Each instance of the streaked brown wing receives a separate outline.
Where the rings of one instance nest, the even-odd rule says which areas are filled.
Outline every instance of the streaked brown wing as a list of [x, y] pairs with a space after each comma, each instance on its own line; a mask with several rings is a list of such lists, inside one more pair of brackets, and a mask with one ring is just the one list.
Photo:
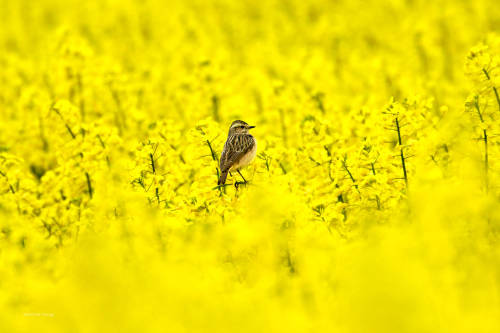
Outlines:
[[246, 153], [252, 149], [255, 144], [253, 137], [250, 135], [244, 134], [246, 135], [235, 135], [228, 138], [225, 144], [224, 149], [221, 155], [220, 164], [221, 171], [225, 171], [231, 168], [231, 166], [241, 159]]

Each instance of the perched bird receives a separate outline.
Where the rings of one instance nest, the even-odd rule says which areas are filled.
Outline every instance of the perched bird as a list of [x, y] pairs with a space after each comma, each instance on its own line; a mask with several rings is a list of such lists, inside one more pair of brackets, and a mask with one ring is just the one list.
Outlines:
[[221, 175], [218, 182], [218, 186], [225, 184], [228, 173], [233, 170], [237, 171], [246, 183], [245, 179], [239, 170], [252, 162], [256, 155], [257, 147], [257, 141], [248, 131], [256, 126], [249, 126], [246, 122], [240, 120], [236, 120], [230, 125], [228, 136], [223, 149], [220, 160], [220, 165]]

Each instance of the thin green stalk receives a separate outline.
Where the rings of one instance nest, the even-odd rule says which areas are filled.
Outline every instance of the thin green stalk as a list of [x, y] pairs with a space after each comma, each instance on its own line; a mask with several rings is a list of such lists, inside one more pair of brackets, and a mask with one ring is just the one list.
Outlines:
[[[486, 192], [488, 192], [489, 186], [489, 164], [488, 143], [488, 139], [487, 130], [483, 128], [483, 135], [482, 139], [484, 143], [484, 168], [485, 186]], [[476, 96], [474, 104], [475, 107], [479, 118], [481, 123], [484, 124], [484, 120], [479, 106], [478, 97]]]
[[[494, 86], [492, 87], [495, 95], [499, 110], [500, 112], [500, 97], [497, 88]], [[488, 71], [484, 68], [482, 70], [488, 80], [491, 81], [490, 75], [489, 75]]]
[[[377, 207], [378, 210], [381, 210], [381, 204], [380, 199], [377, 193], [375, 196], [376, 197]], [[376, 175], [376, 172], [374, 167], [374, 163], [372, 161], [371, 163], [371, 169], [374, 176]]]
[[91, 182], [90, 176], [88, 172], [85, 173], [86, 177], [88, 190], [90, 199], [92, 199], [93, 195], [93, 190]]
[[400, 126], [398, 117], [396, 117], [395, 119], [397, 134], [398, 132], [398, 142], [400, 147], [400, 154], [405, 183], [407, 189], [408, 191], [408, 181], [407, 170], [405, 161], [404, 152], [402, 145], [401, 128]]

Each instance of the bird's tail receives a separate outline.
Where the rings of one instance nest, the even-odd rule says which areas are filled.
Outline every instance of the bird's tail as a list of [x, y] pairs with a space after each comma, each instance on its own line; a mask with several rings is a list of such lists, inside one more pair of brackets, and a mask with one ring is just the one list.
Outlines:
[[227, 176], [229, 171], [227, 170], [222, 172], [218, 182], [218, 185], [224, 185], [226, 181]]

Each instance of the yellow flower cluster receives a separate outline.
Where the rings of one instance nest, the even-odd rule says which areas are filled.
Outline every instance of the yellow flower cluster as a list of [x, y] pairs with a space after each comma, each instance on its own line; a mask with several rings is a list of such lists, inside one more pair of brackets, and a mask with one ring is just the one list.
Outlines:
[[[491, 0], [463, 1], [288, 0], [252, 1], [111, 0], [95, 1], [55, 0], [30, 1], [0, 1], [0, 332], [165, 332], [500, 332], [500, 34], [500, 6]], [[220, 171], [218, 163], [230, 123], [239, 118], [257, 127], [251, 131], [259, 142], [255, 162], [241, 172], [249, 182], [235, 186], [241, 180], [237, 172], [229, 175], [226, 186], [216, 186]]]

